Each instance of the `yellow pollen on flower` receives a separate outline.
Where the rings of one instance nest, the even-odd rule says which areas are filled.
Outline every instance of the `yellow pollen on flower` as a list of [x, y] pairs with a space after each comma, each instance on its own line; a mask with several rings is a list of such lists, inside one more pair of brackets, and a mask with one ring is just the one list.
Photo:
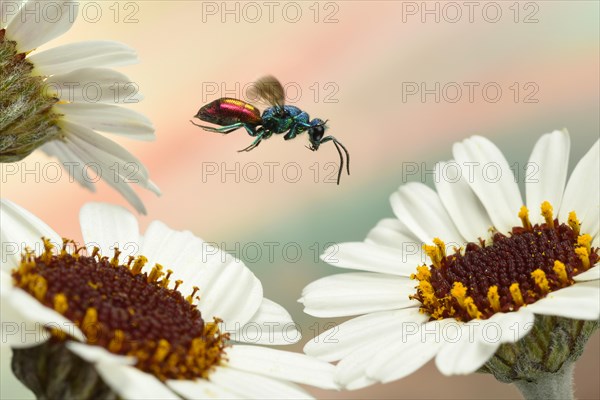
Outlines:
[[179, 286], [184, 282], [181, 280], [176, 280], [175, 283], [175, 285], [173, 290], [178, 290]]
[[160, 282], [160, 286], [164, 288], [167, 288], [170, 282], [170, 276], [172, 275], [173, 271], [169, 269], [166, 274], [165, 278], [163, 278]]
[[578, 236], [577, 241], [577, 245], [585, 248], [588, 254], [591, 254], [591, 245], [592, 239], [591, 235], [587, 234], [582, 235]]
[[164, 339], [160, 339], [158, 343], [157, 347], [153, 356], [153, 361], [158, 362], [162, 362], [166, 357], [170, 351], [171, 347], [171, 346], [168, 341]]
[[118, 329], [116, 329], [113, 334], [114, 335], [112, 339], [110, 341], [108, 345], [108, 349], [110, 352], [117, 353], [121, 350], [125, 339], [125, 334], [122, 330]]
[[92, 253], [90, 257], [93, 258], [98, 258], [99, 260], [99, 256], [100, 248], [96, 246], [93, 249]]
[[441, 268], [441, 258], [439, 254], [438, 248], [435, 246], [424, 244], [423, 249], [432, 262], [432, 265], [436, 268]]
[[531, 273], [532, 278], [534, 279], [535, 283], [540, 289], [544, 294], [548, 293], [550, 290], [548, 281], [546, 275], [544, 271], [540, 269], [537, 269]]
[[117, 248], [115, 248], [113, 257], [110, 262], [110, 264], [114, 267], [120, 266], [119, 265], [119, 257], [121, 253], [121, 251]]
[[494, 312], [499, 312], [501, 308], [499, 295], [498, 292], [498, 288], [495, 284], [494, 286], [491, 286], [488, 290], [487, 297], [490, 304]]
[[151, 271], [151, 272], [147, 278], [149, 283], [153, 283], [157, 282], [159, 278], [163, 275], [164, 275], [164, 272], [162, 272], [163, 266], [159, 264], [155, 264], [155, 265]]
[[575, 249], [575, 254], [579, 257], [582, 263], [583, 269], [586, 270], [590, 268], [590, 265], [589, 254], [586, 248], [584, 247], [579, 247]]
[[432, 305], [434, 304], [436, 300], [435, 293], [433, 287], [430, 282], [426, 280], [423, 280], [419, 282], [418, 290], [419, 289], [425, 305]]
[[52, 250], [54, 246], [50, 241], [50, 240], [44, 237], [42, 239], [44, 247], [44, 251], [40, 258], [44, 263], [49, 264], [52, 259]]
[[420, 281], [429, 280], [431, 277], [431, 273], [429, 269], [426, 265], [422, 265], [417, 267], [417, 273], [415, 274], [411, 274], [411, 279], [416, 279]]
[[70, 240], [64, 237], [60, 239], [62, 239], [62, 243], [61, 252], [60, 254], [64, 256], [65, 255], [67, 254], [67, 247], [70, 242]]
[[67, 333], [64, 331], [57, 328], [50, 328], [50, 331], [51, 335], [59, 340], [66, 340], [67, 338]]
[[133, 267], [131, 268], [131, 272], [135, 275], [137, 275], [141, 273], [141, 271], [147, 262], [148, 261], [146, 257], [144, 256], [138, 256], [135, 260]]
[[546, 224], [549, 228], [553, 228], [554, 226], [553, 212], [553, 208], [551, 204], [547, 201], [544, 201], [541, 206], [541, 215], [545, 218]]
[[465, 303], [467, 288], [460, 282], [454, 282], [453, 286], [450, 293], [457, 301], [462, 308], [466, 308]]
[[513, 300], [516, 305], [520, 307], [524, 304], [524, 302], [520, 288], [518, 283], [514, 283], [509, 287], [509, 291]]
[[573, 230], [576, 235], [579, 235], [580, 231], [580, 223], [578, 219], [575, 211], [571, 211], [568, 216], [568, 223], [569, 225]]
[[472, 297], [471, 298], [470, 296], [465, 298], [464, 303], [464, 307], [467, 311], [470, 316], [474, 319], [478, 319], [482, 318], [483, 314], [479, 311]]
[[532, 230], [532, 226], [529, 217], [529, 212], [526, 206], [522, 206], [520, 210], [518, 215], [522, 222], [523, 226], [526, 230], [530, 231]]
[[565, 284], [569, 283], [568, 275], [567, 274], [565, 265], [560, 261], [559, 260], [555, 260], [553, 268], [553, 270], [556, 274], [558, 278], [561, 283]]
[[54, 308], [58, 313], [63, 314], [68, 310], [68, 304], [66, 296], [64, 293], [59, 293], [54, 296]]
[[434, 238], [433, 241], [437, 248], [440, 256], [441, 260], [444, 260], [446, 257], [445, 243], [440, 239], [438, 238]]
[[190, 295], [186, 297], [186, 301], [188, 301], [188, 303], [192, 304], [194, 299], [195, 294], [196, 294], [199, 289], [199, 287], [195, 286], [193, 286], [193, 290], [191, 294]]
[[30, 287], [36, 299], [41, 302], [44, 300], [47, 292], [47, 283], [46, 279], [41, 276], [35, 275], [30, 283]]
[[85, 329], [88, 327], [93, 326], [97, 324], [98, 320], [97, 310], [95, 308], [91, 307], [86, 310], [86, 312], [84, 318], [82, 322], [82, 328]]

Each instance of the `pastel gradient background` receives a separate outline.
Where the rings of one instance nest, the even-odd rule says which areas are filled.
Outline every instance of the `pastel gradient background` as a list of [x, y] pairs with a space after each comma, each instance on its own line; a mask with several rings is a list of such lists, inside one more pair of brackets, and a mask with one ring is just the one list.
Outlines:
[[[130, 107], [149, 115], [156, 127], [157, 142], [145, 143], [115, 138], [143, 161], [164, 194], [160, 197], [139, 190], [150, 215], [139, 217], [143, 228], [153, 219], [161, 219], [176, 229], [188, 229], [243, 259], [262, 281], [266, 296], [284, 305], [302, 327], [303, 340], [289, 349], [298, 350], [330, 321], [306, 316], [297, 301], [305, 284], [339, 270], [317, 259], [328, 242], [360, 241], [380, 218], [393, 216], [387, 197], [404, 181], [422, 180], [419, 175], [403, 177], [408, 162], [418, 162], [432, 169], [436, 161], [451, 159], [451, 144], [476, 133], [492, 139], [505, 153], [510, 163], [518, 162], [522, 172], [536, 138], [550, 130], [567, 128], [572, 136], [571, 169], [599, 135], [599, 2], [587, 1], [498, 2], [491, 6], [478, 1], [470, 20], [468, 7], [458, 2], [462, 16], [456, 23], [456, 9], [444, 8], [444, 2], [354, 1], [277, 3], [270, 22], [269, 9], [262, 3], [176, 1], [105, 2], [94, 3], [103, 13], [96, 23], [94, 9], [89, 9], [88, 21], [80, 17], [73, 29], [47, 47], [80, 40], [103, 39], [121, 41], [137, 49], [141, 63], [120, 69], [139, 85], [146, 99]], [[201, 105], [223, 95], [237, 96], [245, 85], [266, 74], [274, 74], [291, 90], [287, 94], [313, 117], [329, 119], [330, 132], [346, 145], [352, 156], [351, 176], [343, 176], [340, 186], [324, 180], [334, 169], [327, 162], [338, 162], [337, 152], [329, 143], [314, 153], [305, 149], [306, 135], [289, 142], [275, 136], [250, 153], [236, 153], [252, 141], [242, 130], [225, 136], [205, 132], [188, 123]], [[43, 167], [53, 161], [37, 153], [18, 165], [19, 173], [10, 176], [2, 165], [2, 195], [34, 212], [64, 236], [79, 239], [78, 210], [87, 201], [104, 201], [128, 206], [118, 194], [102, 183], [95, 194], [69, 182], [66, 172], [57, 183], [44, 180]], [[402, 381], [353, 392], [308, 391], [323, 398], [518, 398], [518, 391], [487, 376], [443, 377], [432, 363]], [[600, 335], [593, 336], [576, 368], [577, 398], [600, 398]], [[2, 356], [2, 399], [31, 398], [31, 394], [10, 376], [7, 353]], [[402, 89], [413, 83], [432, 89], [437, 81], [442, 86], [454, 82], [464, 90], [460, 99], [450, 89], [437, 102], [434, 95], [409, 95]], [[481, 88], [492, 81], [503, 90], [498, 102], [486, 98]], [[472, 100], [463, 82], [477, 82]], [[224, 167], [232, 171], [239, 162], [239, 183], [234, 173], [221, 175]], [[270, 183], [267, 162], [278, 163]], [[435, 14], [422, 14], [423, 8], [440, 10], [437, 23]], [[279, 243], [271, 258], [266, 242]], [[39, 162], [40, 172], [21, 175], [25, 168], [34, 169]], [[497, 7], [503, 12], [498, 22], [492, 23]], [[256, 168], [252, 161], [260, 166], [261, 177], [254, 183]], [[298, 22], [292, 23], [298, 8], [303, 13]], [[215, 84], [228, 90], [209, 93]], [[283, 166], [296, 162], [283, 175]], [[138, 22], [125, 23], [127, 14]], [[299, 165], [301, 178], [293, 183]], [[223, 14], [223, 7], [239, 12]], [[515, 99], [515, 81], [520, 90]], [[217, 175], [206, 175], [216, 167]], [[257, 18], [257, 4], [263, 16]]]

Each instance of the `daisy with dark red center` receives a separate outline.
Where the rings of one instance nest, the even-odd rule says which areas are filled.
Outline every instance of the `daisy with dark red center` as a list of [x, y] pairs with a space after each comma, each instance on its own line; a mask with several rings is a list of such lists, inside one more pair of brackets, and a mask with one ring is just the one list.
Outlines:
[[62, 238], [36, 217], [7, 200], [2, 200], [0, 209], [2, 246], [1, 293], [3, 345], [11, 346], [13, 353], [12, 366], [16, 376], [40, 398], [120, 398], [133, 399], [154, 398], [305, 398], [310, 396], [293, 382], [335, 389], [332, 365], [303, 355], [249, 344], [281, 345], [295, 342], [301, 338], [290, 316], [281, 306], [264, 298], [261, 283], [244, 264], [227, 254], [212, 248], [189, 232], [174, 231], [159, 221], [152, 222], [142, 237], [135, 217], [123, 208], [104, 204], [88, 204], [82, 208], [80, 221], [86, 247]]
[[329, 361], [340, 361], [336, 367], [336, 380], [343, 388], [356, 389], [378, 382], [389, 382], [407, 376], [434, 358], [438, 369], [446, 375], [488, 372], [503, 382], [514, 382], [527, 398], [571, 398], [572, 363], [581, 353], [586, 340], [597, 327], [600, 314], [600, 267], [598, 261], [600, 205], [599, 146], [598, 141], [579, 162], [566, 183], [570, 142], [568, 133], [557, 131], [540, 137], [531, 155], [529, 165], [535, 173], [526, 183], [526, 207], [508, 163], [498, 148], [487, 139], [475, 136], [453, 146], [454, 161], [437, 163], [435, 170], [436, 192], [422, 183], [407, 183], [391, 196], [392, 207], [398, 219], [383, 219], [361, 243], [343, 243], [325, 252], [323, 259], [334, 266], [370, 271], [340, 274], [323, 278], [306, 286], [301, 299], [307, 313], [321, 317], [335, 317], [365, 314], [336, 327], [336, 342], [317, 339], [306, 344], [305, 353]]

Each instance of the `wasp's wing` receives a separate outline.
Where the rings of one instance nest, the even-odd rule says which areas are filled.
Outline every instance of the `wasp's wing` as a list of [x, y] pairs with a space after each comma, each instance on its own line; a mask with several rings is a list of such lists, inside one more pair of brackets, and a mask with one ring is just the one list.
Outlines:
[[247, 92], [248, 98], [259, 101], [261, 100], [272, 106], [283, 108], [285, 101], [285, 96], [284, 89], [280, 82], [273, 76], [269, 75], [261, 78], [250, 87]]

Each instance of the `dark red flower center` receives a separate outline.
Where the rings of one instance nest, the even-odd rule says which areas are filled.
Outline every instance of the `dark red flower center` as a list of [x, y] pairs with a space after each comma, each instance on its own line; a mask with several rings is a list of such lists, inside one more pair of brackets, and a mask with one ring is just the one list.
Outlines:
[[[186, 299], [177, 289], [182, 281], [176, 281], [173, 289], [169, 288], [172, 271], [163, 272], [163, 267], [157, 264], [149, 273], [141, 272], [147, 260], [144, 256], [131, 257], [126, 265], [119, 264], [117, 249], [113, 258], [101, 257], [96, 248], [91, 256], [79, 255], [79, 248], [71, 254], [67, 251], [67, 240], [59, 254], [54, 254], [50, 242], [44, 239], [45, 249], [43, 255], [37, 256], [30, 252], [23, 254], [21, 264], [12, 273], [15, 285], [25, 290], [43, 304], [57, 311], [75, 324], [85, 334], [88, 344], [101, 346], [116, 354], [137, 357], [137, 368], [155, 375], [160, 379], [189, 379], [206, 377], [212, 367], [221, 361], [228, 336], [220, 333], [217, 320], [206, 323], [194, 303], [197, 287]], [[54, 330], [53, 334], [64, 339], [64, 333]]]
[[412, 277], [418, 280], [417, 293], [410, 297], [422, 302], [421, 310], [433, 319], [454, 318], [463, 321], [475, 319], [486, 319], [498, 312], [511, 312], [545, 297], [548, 293], [574, 284], [573, 277], [589, 268], [598, 261], [598, 248], [591, 248], [591, 235], [580, 234], [580, 225], [574, 213], [570, 213], [568, 225], [552, 218], [552, 208], [546, 201], [542, 206], [542, 215], [547, 219], [545, 223], [533, 225], [529, 222], [527, 209], [523, 207], [519, 215], [523, 222], [523, 227], [514, 227], [508, 236], [498, 233], [493, 234], [490, 242], [468, 243], [464, 249], [458, 249], [454, 254], [446, 256], [444, 243], [438, 239], [434, 240], [435, 246], [425, 246], [425, 250], [433, 262], [431, 266], [420, 266]]

